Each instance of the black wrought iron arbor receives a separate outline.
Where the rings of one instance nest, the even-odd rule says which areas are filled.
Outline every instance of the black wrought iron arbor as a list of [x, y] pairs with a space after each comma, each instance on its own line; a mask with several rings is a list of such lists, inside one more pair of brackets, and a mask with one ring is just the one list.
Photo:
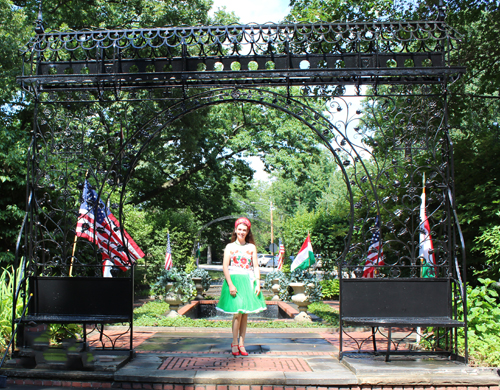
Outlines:
[[[455, 56], [458, 37], [443, 20], [407, 21], [171, 27], [142, 29], [44, 32], [40, 25], [24, 52], [23, 74], [18, 78], [23, 90], [35, 103], [34, 123], [29, 154], [26, 222], [24, 226], [24, 272], [15, 299], [25, 284], [35, 293], [34, 281], [49, 277], [68, 278], [69, 267], [73, 265], [73, 278], [93, 277], [94, 281], [100, 277], [101, 255], [90, 242], [83, 242], [72, 255], [82, 184], [85, 177], [114, 212], [123, 227], [127, 227], [124, 212], [127, 184], [149, 143], [173, 122], [204, 107], [235, 102], [259, 105], [283, 111], [310, 127], [336, 160], [344, 178], [346, 195], [350, 200], [349, 229], [343, 252], [338, 257], [340, 278], [354, 278], [362, 273], [373, 232], [375, 217], [380, 214], [385, 265], [377, 276], [386, 280], [420, 279], [419, 238], [420, 195], [425, 185], [428, 196], [428, 210], [436, 259], [436, 277], [446, 279], [453, 294], [449, 302], [450, 316], [456, 319], [459, 305], [464, 305], [465, 260], [455, 213], [452, 148], [447, 126], [447, 86], [465, 71]], [[458, 354], [457, 331], [445, 330], [441, 347], [454, 356]], [[23, 297], [30, 322], [43, 321], [35, 303], [39, 296], [28, 297]], [[340, 90], [347, 85], [355, 85], [354, 99], [363, 100], [362, 107], [352, 112], [352, 102]], [[312, 96], [325, 96], [327, 102], [323, 111], [313, 110], [305, 101]], [[130, 317], [130, 341], [133, 336]], [[13, 323], [27, 322], [21, 318]]]

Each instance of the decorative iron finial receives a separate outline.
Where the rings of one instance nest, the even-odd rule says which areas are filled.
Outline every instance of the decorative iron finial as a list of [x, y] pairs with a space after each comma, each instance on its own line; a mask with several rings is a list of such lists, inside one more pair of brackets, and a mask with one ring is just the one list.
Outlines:
[[444, 2], [444, 0], [439, 0], [438, 11], [438, 20], [440, 21], [444, 21], [446, 17], [446, 6]]
[[43, 21], [42, 10], [42, 0], [40, 0], [39, 5], [38, 16], [36, 21], [35, 22], [35, 33], [39, 35], [44, 33]]

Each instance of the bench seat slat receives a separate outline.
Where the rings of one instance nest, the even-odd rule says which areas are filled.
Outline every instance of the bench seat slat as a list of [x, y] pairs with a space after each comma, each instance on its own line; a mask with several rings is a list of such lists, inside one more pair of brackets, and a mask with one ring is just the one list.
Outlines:
[[342, 317], [345, 324], [354, 324], [370, 326], [411, 326], [418, 327], [416, 326], [455, 327], [462, 327], [466, 324], [463, 322], [446, 317], [378, 317]]
[[29, 315], [25, 316], [21, 319], [16, 319], [16, 322], [29, 323], [29, 322], [42, 323], [73, 323], [77, 324], [90, 323], [113, 323], [130, 322], [131, 320], [130, 316], [112, 315], [94, 315], [90, 316], [74, 315], [63, 315], [39, 314], [37, 315]]

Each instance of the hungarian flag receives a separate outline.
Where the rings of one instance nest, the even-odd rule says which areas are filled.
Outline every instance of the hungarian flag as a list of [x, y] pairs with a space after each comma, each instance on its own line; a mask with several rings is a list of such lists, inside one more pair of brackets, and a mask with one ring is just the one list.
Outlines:
[[279, 248], [278, 261], [277, 270], [281, 272], [282, 266], [283, 268], [285, 250], [284, 246], [282, 243], [281, 239], [279, 239]]
[[293, 261], [291, 267], [291, 271], [293, 271], [297, 268], [305, 270], [315, 263], [315, 259], [311, 243], [309, 233], [308, 235], [295, 259]]
[[363, 271], [363, 278], [373, 278], [375, 275], [376, 268], [380, 266], [385, 265], [384, 260], [384, 256], [381, 238], [380, 227], [380, 220], [377, 214], [375, 222], [374, 232], [372, 236], [372, 241], [368, 250], [367, 258], [365, 264]]
[[172, 258], [171, 254], [171, 250], [170, 237], [169, 232], [167, 232], [167, 248], [165, 258], [165, 262], [164, 267], [166, 271], [170, 270], [173, 266]]
[[421, 197], [420, 220], [420, 236], [419, 257], [423, 260], [423, 264], [421, 270], [421, 277], [425, 278], [434, 277], [436, 276], [437, 270], [435, 266], [436, 264], [433, 245], [431, 234], [430, 225], [426, 213], [426, 204], [425, 183]]
[[121, 229], [118, 221], [100, 198], [96, 191], [92, 190], [87, 180], [84, 185], [83, 194], [83, 201], [80, 207], [76, 231], [76, 235], [97, 244], [103, 260], [103, 276], [107, 277], [111, 276], [110, 270], [114, 265], [125, 271], [137, 260], [145, 256], [145, 255], [126, 231]]

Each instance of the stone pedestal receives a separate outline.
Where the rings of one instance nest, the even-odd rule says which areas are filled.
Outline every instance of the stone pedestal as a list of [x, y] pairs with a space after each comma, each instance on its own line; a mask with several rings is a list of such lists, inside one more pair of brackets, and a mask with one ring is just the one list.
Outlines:
[[271, 289], [274, 295], [272, 298], [272, 301], [280, 301], [279, 292], [280, 287], [279, 280], [280, 279], [273, 279], [272, 281], [272, 285]]
[[307, 308], [309, 304], [309, 297], [305, 294], [306, 284], [301, 282], [299, 283], [290, 283], [290, 286], [294, 289], [294, 294], [291, 299], [298, 307], [299, 313], [295, 318], [298, 321], [311, 321], [310, 315], [307, 315]]

